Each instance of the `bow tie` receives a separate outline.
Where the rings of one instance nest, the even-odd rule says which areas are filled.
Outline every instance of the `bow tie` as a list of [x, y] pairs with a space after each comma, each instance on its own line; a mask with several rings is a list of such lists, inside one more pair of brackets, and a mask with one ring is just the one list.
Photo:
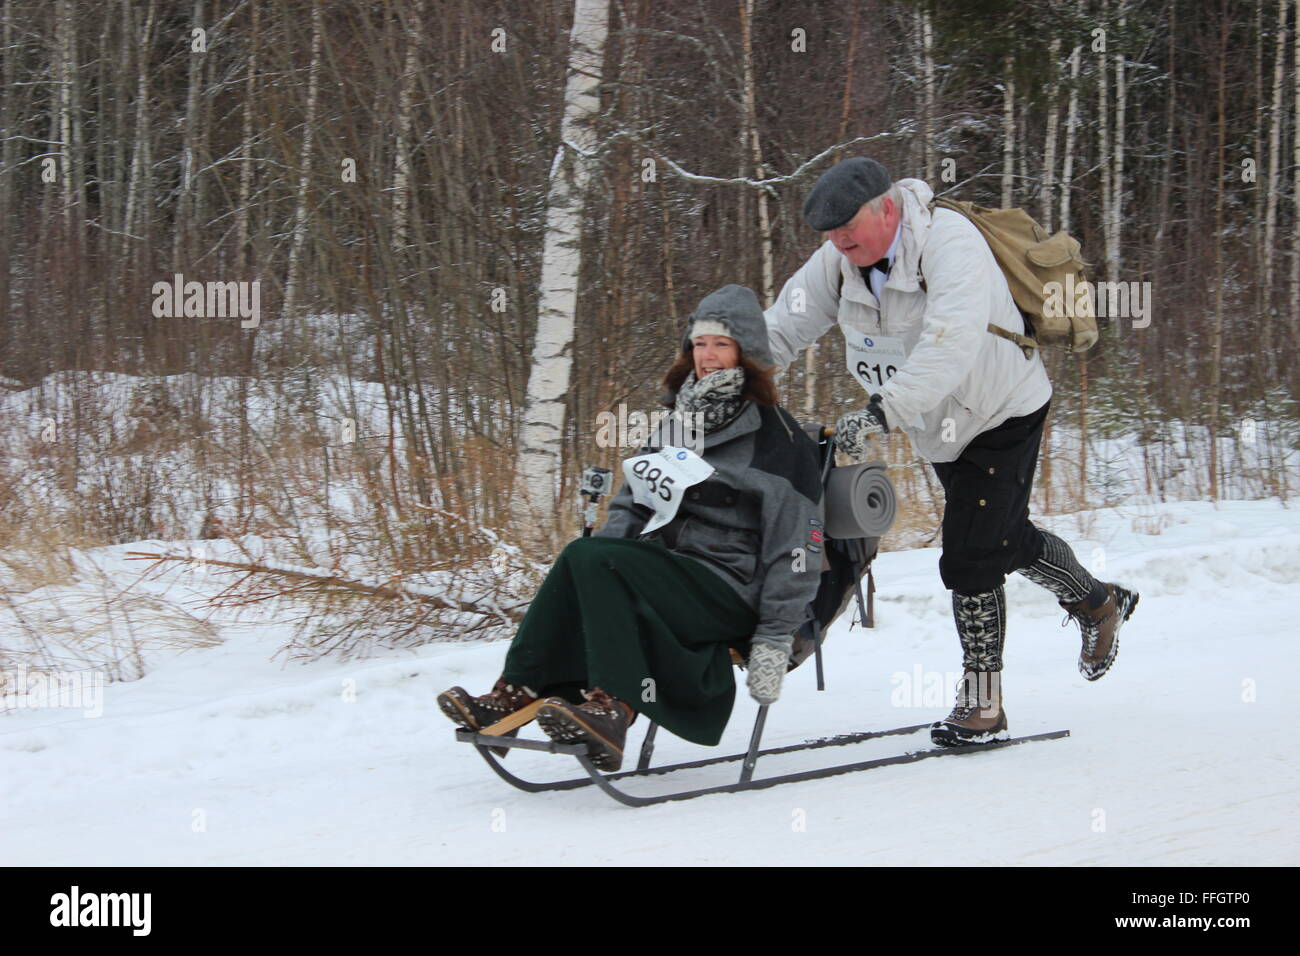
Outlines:
[[890, 265], [888, 258], [883, 258], [868, 267], [868, 272], [872, 269], [878, 270], [886, 276], [888, 276]]

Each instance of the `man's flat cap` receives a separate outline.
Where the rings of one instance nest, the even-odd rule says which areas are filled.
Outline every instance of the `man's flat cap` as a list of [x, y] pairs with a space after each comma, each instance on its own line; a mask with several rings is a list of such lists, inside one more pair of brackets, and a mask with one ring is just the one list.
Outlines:
[[889, 189], [891, 181], [885, 168], [875, 160], [863, 157], [855, 157], [840, 162], [821, 175], [806, 199], [803, 209], [804, 221], [813, 229], [824, 232], [845, 225], [858, 211], [862, 204], [878, 197]]

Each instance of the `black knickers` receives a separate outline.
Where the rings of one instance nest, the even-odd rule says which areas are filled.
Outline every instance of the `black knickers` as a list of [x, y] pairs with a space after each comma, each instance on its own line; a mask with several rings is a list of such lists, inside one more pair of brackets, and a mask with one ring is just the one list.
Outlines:
[[945, 588], [963, 593], [984, 593], [1003, 585], [1006, 574], [1032, 564], [1042, 549], [1042, 533], [1029, 521], [1029, 500], [1049, 402], [1032, 414], [1011, 419], [975, 437], [956, 461], [932, 464], [945, 492], [946, 501], [942, 526], [943, 536], [940, 572]]

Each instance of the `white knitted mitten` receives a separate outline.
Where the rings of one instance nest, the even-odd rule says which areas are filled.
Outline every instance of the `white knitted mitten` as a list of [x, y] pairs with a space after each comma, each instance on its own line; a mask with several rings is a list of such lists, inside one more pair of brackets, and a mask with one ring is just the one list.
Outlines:
[[785, 646], [779, 646], [755, 641], [751, 647], [747, 665], [748, 669], [747, 685], [752, 698], [761, 705], [768, 705], [773, 703], [779, 698], [783, 680], [788, 667], [789, 649]]

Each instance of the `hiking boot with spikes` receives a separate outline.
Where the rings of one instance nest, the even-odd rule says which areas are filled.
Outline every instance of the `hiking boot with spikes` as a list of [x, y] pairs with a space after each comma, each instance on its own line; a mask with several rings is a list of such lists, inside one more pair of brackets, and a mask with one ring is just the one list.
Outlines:
[[624, 746], [628, 728], [635, 719], [636, 713], [631, 706], [598, 688], [583, 693], [586, 701], [578, 706], [562, 698], [548, 698], [537, 712], [538, 725], [554, 740], [563, 743], [588, 743], [590, 761], [598, 769], [608, 772], [617, 771], [622, 764]]
[[1138, 602], [1139, 594], [1116, 585], [1105, 582], [1106, 600], [1095, 609], [1088, 608], [1086, 599], [1073, 603], [1059, 602], [1068, 615], [1062, 623], [1063, 627], [1072, 619], [1078, 623], [1081, 631], [1082, 645], [1078, 664], [1080, 672], [1088, 681], [1096, 681], [1112, 667], [1118, 650], [1118, 633], [1121, 626], [1131, 615]]
[[[475, 697], [460, 687], [454, 687], [438, 695], [437, 702], [443, 713], [462, 728], [476, 732], [485, 729], [510, 714], [534, 702], [537, 698], [530, 688], [508, 684], [502, 675], [489, 693]], [[498, 756], [504, 758], [508, 753], [508, 748], [493, 746], [492, 751]], [[514, 737], [519, 730], [515, 729], [507, 732], [504, 736]]]
[[1009, 739], [1007, 720], [1002, 706], [1001, 683], [1001, 672], [979, 672], [967, 671], [958, 683], [956, 701], [952, 711], [948, 717], [931, 725], [931, 739], [936, 746], [958, 746], [989, 743]]

